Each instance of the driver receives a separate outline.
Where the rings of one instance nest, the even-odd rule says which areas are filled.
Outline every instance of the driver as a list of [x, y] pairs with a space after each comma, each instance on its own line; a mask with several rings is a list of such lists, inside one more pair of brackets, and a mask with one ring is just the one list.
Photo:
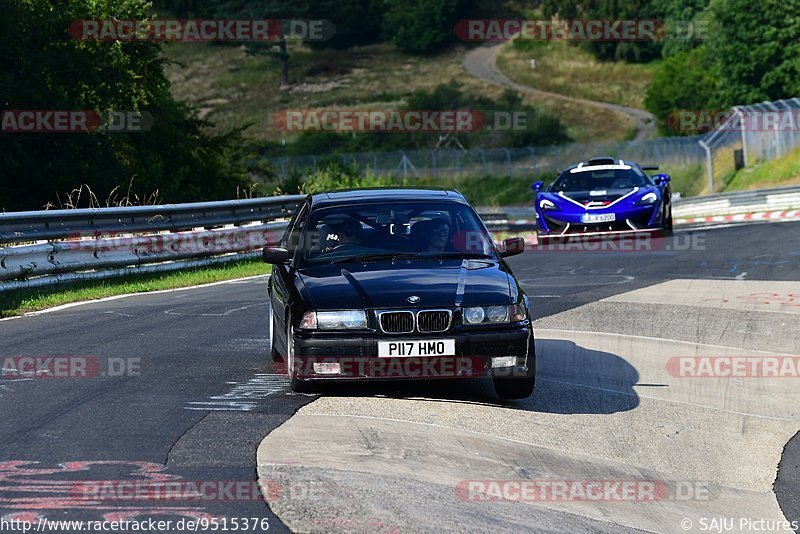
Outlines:
[[322, 247], [322, 252], [328, 252], [343, 245], [360, 245], [362, 236], [362, 226], [356, 219], [348, 218], [340, 222], [324, 225], [320, 231], [320, 242], [325, 243]]
[[349, 244], [360, 245], [362, 236], [362, 228], [361, 223], [352, 218], [348, 218], [335, 227], [339, 237], [339, 245]]

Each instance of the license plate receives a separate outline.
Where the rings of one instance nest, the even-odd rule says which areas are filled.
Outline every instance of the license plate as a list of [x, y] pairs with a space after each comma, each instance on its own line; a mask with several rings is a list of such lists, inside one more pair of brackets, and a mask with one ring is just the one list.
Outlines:
[[433, 340], [387, 341], [382, 341], [378, 343], [378, 357], [417, 357], [440, 356], [455, 356], [455, 339], [431, 339]]
[[587, 223], [594, 223], [611, 222], [615, 221], [615, 213], [610, 213], [608, 214], [584, 214], [582, 217], [582, 222]]

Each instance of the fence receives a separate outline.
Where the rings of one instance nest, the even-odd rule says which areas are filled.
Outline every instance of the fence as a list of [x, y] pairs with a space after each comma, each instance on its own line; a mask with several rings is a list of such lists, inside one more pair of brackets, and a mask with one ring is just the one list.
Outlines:
[[529, 177], [552, 174], [576, 162], [584, 160], [591, 156], [606, 155], [647, 163], [670, 165], [705, 164], [708, 183], [706, 193], [716, 193], [739, 168], [780, 157], [800, 144], [800, 98], [789, 99], [732, 108], [728, 119], [711, 132], [693, 137], [672, 137], [641, 141], [558, 145], [542, 147], [429, 150], [353, 153], [336, 156], [295, 156], [266, 159], [280, 178], [286, 178], [293, 170], [305, 174], [316, 171], [332, 158], [338, 158], [344, 163], [356, 163], [362, 168], [371, 170], [375, 175], [395, 178], [450, 177], [491, 175]]
[[[353, 162], [377, 175], [396, 178], [431, 177], [450, 177], [492, 175], [528, 177], [554, 173], [588, 157], [606, 155], [648, 163], [669, 164], [701, 164], [704, 160], [704, 152], [698, 144], [699, 137], [674, 137], [643, 141], [559, 145], [543, 147], [426, 150], [356, 153], [343, 154], [336, 157], [346, 164]], [[319, 170], [332, 156], [294, 156], [268, 159], [269, 164], [276, 170], [279, 177], [286, 178], [293, 169], [305, 174]]]
[[714, 193], [740, 168], [749, 166], [760, 161], [766, 161], [780, 157], [800, 144], [800, 136], [796, 130], [800, 126], [797, 122], [800, 111], [800, 98], [787, 99], [745, 106], [734, 106], [729, 119], [723, 122], [713, 131], [700, 140], [699, 144], [705, 151], [705, 162], [709, 193]]

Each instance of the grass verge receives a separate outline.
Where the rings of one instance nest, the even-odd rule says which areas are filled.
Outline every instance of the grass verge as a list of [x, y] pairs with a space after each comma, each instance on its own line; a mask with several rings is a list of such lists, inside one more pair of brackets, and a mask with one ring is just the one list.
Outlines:
[[0, 292], [0, 317], [11, 317], [64, 304], [101, 298], [130, 293], [139, 293], [199, 285], [220, 281], [265, 274], [269, 272], [270, 268], [258, 260], [249, 260], [217, 266], [166, 273], [140, 274], [89, 282], [82, 282], [31, 289], [24, 289]]
[[781, 158], [759, 163], [751, 167], [740, 169], [727, 183], [723, 191], [749, 190], [790, 185], [800, 184], [800, 147]]

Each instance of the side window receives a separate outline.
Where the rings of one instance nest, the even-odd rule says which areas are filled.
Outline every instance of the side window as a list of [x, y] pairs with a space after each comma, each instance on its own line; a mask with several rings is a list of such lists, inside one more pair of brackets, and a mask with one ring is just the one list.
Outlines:
[[298, 231], [301, 230], [307, 218], [310, 208], [307, 200], [298, 210], [293, 218], [290, 222], [281, 240], [280, 245], [288, 250], [292, 257], [298, 245], [299, 237]]

